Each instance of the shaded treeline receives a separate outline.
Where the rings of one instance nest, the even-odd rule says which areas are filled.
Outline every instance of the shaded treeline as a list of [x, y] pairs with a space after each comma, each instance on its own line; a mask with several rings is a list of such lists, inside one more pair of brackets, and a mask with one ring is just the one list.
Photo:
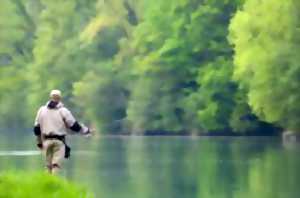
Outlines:
[[209, 132], [270, 134], [278, 127], [296, 131], [299, 127], [299, 98], [300, 68], [297, 54], [299, 46], [298, 21], [300, 4], [295, 0], [262, 2], [257, 0], [221, 0], [147, 0], [87, 0], [83, 1], [77, 0], [2, 0], [0, 10], [0, 102], [1, 127], [30, 126], [38, 107], [47, 101], [50, 89], [57, 88], [62, 90], [65, 104], [74, 110], [77, 117], [86, 119], [102, 133], [132, 133], [159, 132], [177, 133], [188, 132], [196, 134]]

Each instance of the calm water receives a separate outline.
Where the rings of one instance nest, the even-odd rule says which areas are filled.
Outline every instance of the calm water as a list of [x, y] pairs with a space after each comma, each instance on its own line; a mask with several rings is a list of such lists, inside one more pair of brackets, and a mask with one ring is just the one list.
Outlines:
[[[285, 149], [282, 145], [280, 140], [275, 138], [226, 138], [214, 137], [210, 138], [190, 137], [104, 137], [98, 140], [85, 139], [72, 137], [69, 141], [72, 146], [72, 157], [64, 165], [64, 169], [61, 173], [62, 176], [86, 186], [95, 193], [97, 198], [101, 197], [106, 198], [300, 198], [300, 153], [299, 149]], [[18, 141], [14, 138], [7, 139], [3, 137], [0, 141], [0, 172], [8, 169], [29, 170], [43, 170], [43, 157], [35, 152], [34, 138], [23, 138]], [[24, 153], [10, 153], [6, 156], [4, 151], [14, 151], [12, 150], [24, 151]]]

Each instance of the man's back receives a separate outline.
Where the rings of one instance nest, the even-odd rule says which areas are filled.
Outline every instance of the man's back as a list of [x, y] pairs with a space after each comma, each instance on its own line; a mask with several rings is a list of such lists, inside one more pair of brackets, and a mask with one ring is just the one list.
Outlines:
[[46, 135], [53, 134], [62, 135], [66, 135], [66, 133], [67, 129], [63, 120], [62, 113], [61, 111], [64, 109], [60, 108], [57, 108], [51, 109], [46, 106], [42, 106], [44, 107], [41, 107], [40, 112], [37, 119], [40, 124], [42, 134]]

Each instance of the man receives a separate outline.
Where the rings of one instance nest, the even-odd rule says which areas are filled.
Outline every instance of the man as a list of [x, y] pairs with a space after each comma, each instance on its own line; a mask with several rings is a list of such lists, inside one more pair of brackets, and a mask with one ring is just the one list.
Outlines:
[[52, 90], [50, 93], [50, 99], [45, 106], [40, 107], [37, 113], [34, 126], [34, 133], [37, 137], [37, 146], [41, 149], [45, 151], [46, 157], [47, 168], [50, 173], [57, 173], [61, 167], [61, 163], [64, 157], [68, 158], [70, 154], [70, 148], [66, 145], [65, 138], [69, 129], [79, 134], [86, 135], [90, 135], [91, 133], [88, 127], [78, 123], [75, 119], [70, 111], [65, 107], [61, 101], [62, 96], [60, 90]]

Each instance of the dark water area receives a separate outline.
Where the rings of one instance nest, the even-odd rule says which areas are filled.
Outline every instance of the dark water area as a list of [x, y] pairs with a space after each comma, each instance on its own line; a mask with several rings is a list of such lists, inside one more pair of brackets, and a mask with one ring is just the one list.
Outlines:
[[[299, 186], [300, 180], [300, 160], [299, 156], [300, 152], [298, 148], [286, 149], [279, 138], [273, 137], [212, 137], [168, 136], [108, 136], [97, 139], [86, 139], [79, 137], [70, 137], [69, 141], [72, 147], [72, 155], [70, 160], [65, 161], [61, 176], [85, 186], [95, 193], [95, 197], [116, 198], [155, 198], [160, 197], [169, 198], [300, 198], [300, 192]], [[4, 136], [0, 140], [0, 172], [12, 169], [30, 171], [43, 170], [44, 157], [36, 151], [34, 137], [29, 136], [19, 139]], [[7, 153], [7, 151], [24, 151], [19, 153]]]

